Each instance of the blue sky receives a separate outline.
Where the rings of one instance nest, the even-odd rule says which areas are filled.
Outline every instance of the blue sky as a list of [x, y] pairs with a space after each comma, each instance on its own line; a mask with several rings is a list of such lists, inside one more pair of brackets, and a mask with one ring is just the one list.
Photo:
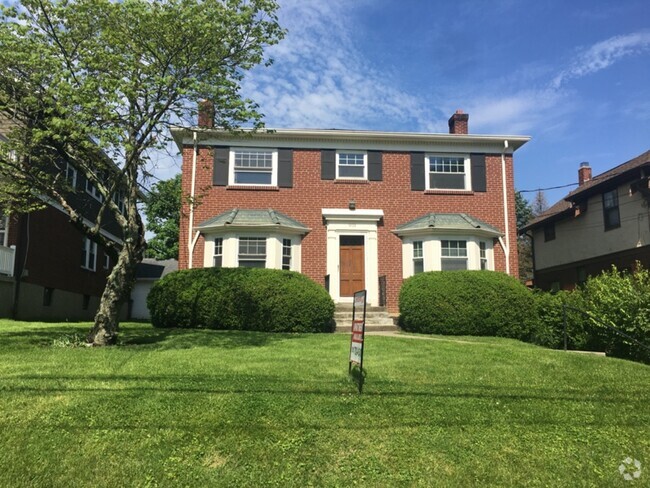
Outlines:
[[[530, 135], [532, 139], [515, 156], [515, 182], [517, 189], [545, 188], [576, 182], [579, 162], [589, 161], [595, 175], [650, 149], [650, 4], [647, 0], [593, 1], [518, 1], [336, 0], [281, 0], [280, 23], [289, 31], [284, 41], [268, 50], [275, 64], [251, 71], [244, 84], [244, 93], [259, 103], [268, 127], [319, 128], [341, 128], [398, 131], [447, 132], [447, 118], [458, 108], [469, 114], [470, 133]], [[550, 205], [563, 196], [570, 188], [545, 192]]]

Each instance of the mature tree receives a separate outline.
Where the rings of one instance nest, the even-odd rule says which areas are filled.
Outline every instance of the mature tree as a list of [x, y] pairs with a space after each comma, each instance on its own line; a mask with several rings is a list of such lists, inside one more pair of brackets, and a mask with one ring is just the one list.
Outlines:
[[180, 174], [168, 180], [160, 181], [152, 186], [151, 192], [145, 197], [145, 214], [147, 218], [148, 230], [155, 234], [153, 238], [148, 240], [146, 253], [148, 257], [159, 259], [178, 259], [179, 232], [181, 205], [181, 176]]
[[[161, 148], [169, 141], [168, 125], [194, 120], [198, 99], [212, 100], [216, 110], [215, 125], [231, 130], [246, 122], [260, 128], [262, 119], [253, 102], [241, 97], [240, 86], [245, 71], [264, 61], [264, 48], [279, 41], [284, 34], [277, 22], [275, 0], [176, 0], [156, 1], [134, 0], [23, 0], [19, 8], [0, 7], [0, 111], [15, 124], [6, 146], [14, 151], [14, 158], [0, 156], [0, 179], [11, 182], [0, 204], [21, 211], [44, 200], [54, 201], [66, 211], [72, 223], [94, 241], [103, 246], [116, 263], [109, 276], [88, 342], [97, 345], [113, 344], [117, 338], [120, 306], [129, 294], [137, 264], [141, 259], [145, 248], [144, 231], [137, 206], [140, 184], [152, 152]], [[71, 190], [65, 178], [65, 164], [70, 163], [97, 189], [103, 204], [89, 225], [71, 202]], [[107, 239], [99, 232], [109, 215], [120, 225], [122, 242], [117, 244]]]
[[[517, 241], [519, 268], [519, 275], [520, 281], [524, 283], [533, 277], [532, 243], [529, 237], [525, 234], [519, 233], [519, 237]], [[530, 204], [521, 193], [520, 191], [515, 192], [516, 216], [518, 233], [523, 227], [528, 224], [533, 217], [533, 210]]]
[[538, 216], [545, 212], [549, 207], [544, 193], [542, 190], [538, 190], [535, 195], [532, 205], [533, 216]]

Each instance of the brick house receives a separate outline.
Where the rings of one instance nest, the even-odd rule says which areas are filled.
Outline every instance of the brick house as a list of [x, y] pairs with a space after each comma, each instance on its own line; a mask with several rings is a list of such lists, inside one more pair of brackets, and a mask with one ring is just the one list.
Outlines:
[[366, 288], [370, 305], [385, 305], [392, 314], [398, 311], [398, 295], [402, 280], [417, 272], [453, 269], [490, 269], [518, 276], [513, 173], [513, 153], [530, 139], [525, 136], [468, 135], [468, 115], [458, 111], [449, 120], [449, 134], [379, 132], [371, 131], [281, 129], [230, 133], [212, 127], [212, 119], [201, 112], [198, 127], [171, 131], [182, 154], [182, 194], [193, 196], [194, 207], [184, 200], [181, 217], [179, 269], [216, 266], [261, 266], [299, 271], [327, 288], [335, 302], [348, 302], [354, 291]]
[[578, 187], [522, 229], [532, 237], [534, 256], [534, 286], [546, 290], [572, 289], [590, 276], [594, 276], [616, 264], [618, 269], [632, 270], [638, 260], [646, 268], [650, 267], [650, 150], [593, 178], [589, 163], [582, 163], [578, 171]]
[[[0, 317], [11, 317], [23, 320], [88, 320], [94, 317], [112, 264], [102, 248], [88, 239], [71, 224], [65, 211], [54, 202], [50, 202], [45, 208], [31, 213], [7, 215], [0, 208]], [[59, 166], [77, 192], [69, 201], [87, 218], [92, 219], [101, 206], [99, 192], [72, 166], [65, 163]], [[107, 237], [119, 243], [119, 229], [113, 220], [109, 219], [101, 232]], [[0, 138], [4, 139], [3, 132], [10, 130], [6, 120], [0, 119]]]

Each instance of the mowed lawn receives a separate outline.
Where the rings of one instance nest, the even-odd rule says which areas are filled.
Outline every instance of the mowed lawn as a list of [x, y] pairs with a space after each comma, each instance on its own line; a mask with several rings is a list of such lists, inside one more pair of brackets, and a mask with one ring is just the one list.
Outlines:
[[[0, 486], [50, 487], [97, 486], [458, 486], [650, 486], [650, 366], [596, 356], [548, 350], [511, 340], [484, 338], [439, 338], [431, 340], [373, 336], [367, 337], [365, 365], [368, 374], [362, 395], [347, 376], [348, 335], [301, 335], [208, 331], [156, 330], [145, 324], [124, 324], [120, 346], [111, 348], [57, 347], [52, 342], [66, 335], [85, 333], [90, 324], [49, 324], [0, 321]], [[624, 481], [618, 467], [627, 456], [642, 462], [641, 476], [633, 482]]]

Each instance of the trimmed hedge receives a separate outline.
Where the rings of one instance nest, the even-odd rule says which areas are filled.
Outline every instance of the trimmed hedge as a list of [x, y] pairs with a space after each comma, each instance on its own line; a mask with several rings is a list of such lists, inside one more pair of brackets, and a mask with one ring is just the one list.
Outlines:
[[324, 288], [318, 285], [305, 276], [295, 272], [269, 269], [239, 268], [205, 268], [180, 271], [168, 274], [154, 285], [147, 300], [153, 326], [164, 328], [174, 327], [264, 331], [271, 332], [332, 332], [334, 327], [334, 303]]
[[529, 341], [536, 335], [537, 322], [532, 312], [535, 307], [532, 292], [514, 278], [498, 272], [482, 271], [455, 271], [451, 272], [429, 272], [417, 274], [404, 281], [399, 295], [400, 325], [404, 330], [421, 333], [507, 337]]

